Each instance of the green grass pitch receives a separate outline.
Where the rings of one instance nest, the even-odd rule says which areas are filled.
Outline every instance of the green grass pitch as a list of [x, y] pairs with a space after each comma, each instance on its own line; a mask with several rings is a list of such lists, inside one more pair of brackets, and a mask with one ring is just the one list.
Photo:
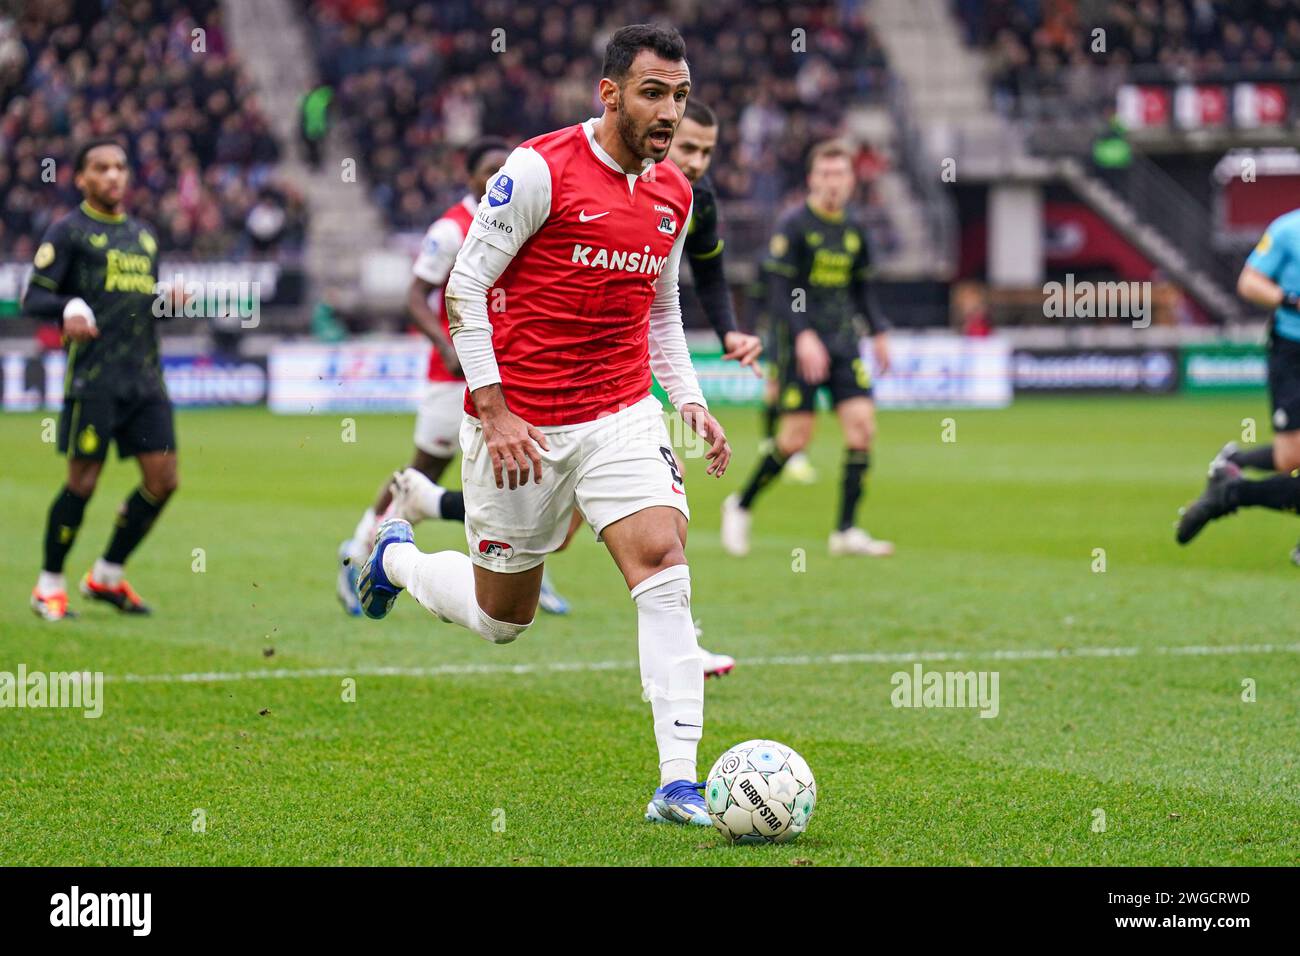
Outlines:
[[[408, 416], [357, 416], [355, 443], [343, 442], [342, 417], [281, 418], [259, 410], [181, 413], [182, 488], [132, 563], [130, 579], [157, 612], [139, 621], [73, 597], [82, 618], [51, 627], [28, 610], [46, 509], [61, 481], [61, 463], [42, 437], [42, 415], [1, 415], [0, 670], [93, 670], [109, 675], [101, 719], [66, 710], [0, 710], [0, 864], [744, 864], [1300, 864], [1300, 649], [1295, 610], [1300, 571], [1287, 561], [1300, 521], [1270, 512], [1244, 513], [1212, 526], [1187, 550], [1172, 541], [1176, 507], [1199, 492], [1208, 458], [1251, 417], [1268, 433], [1261, 395], [1218, 399], [1024, 400], [1008, 411], [884, 412], [863, 514], [867, 527], [899, 545], [892, 560], [831, 560], [826, 553], [841, 453], [833, 420], [824, 417], [812, 456], [821, 478], [813, 488], [780, 483], [759, 503], [751, 558], [728, 559], [717, 543], [719, 501], [743, 482], [756, 457], [757, 413], [720, 409], [737, 451], [725, 480], [706, 479], [700, 459], [688, 462], [694, 602], [707, 646], [740, 659], [733, 676], [708, 683], [701, 772], [727, 747], [749, 737], [774, 737], [800, 750], [816, 773], [821, 797], [807, 835], [785, 847], [728, 847], [714, 831], [650, 825], [641, 816], [656, 777], [649, 708], [639, 697], [634, 608], [610, 559], [587, 532], [550, 566], [575, 613], [539, 621], [517, 644], [499, 648], [433, 618], [406, 596], [384, 623], [345, 618], [333, 597], [334, 553], [385, 473], [409, 454]], [[998, 671], [1000, 711], [893, 708], [891, 675], [928, 653], [926, 669]], [[115, 507], [136, 480], [134, 464], [111, 461], [67, 568], [75, 580], [105, 545]], [[459, 527], [428, 524], [417, 531], [424, 548], [465, 547]], [[956, 442], [940, 441], [945, 417], [956, 420]], [[343, 700], [346, 677], [355, 677], [355, 702]], [[1255, 681], [1255, 702], [1242, 701], [1246, 679]], [[227, 679], [178, 679], [218, 671]]]

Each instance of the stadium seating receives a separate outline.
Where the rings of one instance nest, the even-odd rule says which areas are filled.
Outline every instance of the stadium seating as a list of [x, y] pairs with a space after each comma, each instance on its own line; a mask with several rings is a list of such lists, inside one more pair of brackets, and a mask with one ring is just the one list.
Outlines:
[[222, 28], [218, 0], [148, 0], [110, 5], [62, 0], [43, 0], [13, 20], [0, 16], [0, 258], [28, 259], [45, 228], [77, 203], [72, 164], [77, 144], [95, 136], [118, 135], [131, 147], [134, 191], [126, 204], [154, 225], [163, 251], [204, 258], [259, 257], [293, 250], [302, 243], [304, 211], [298, 191], [271, 176], [280, 151]]
[[1109, 3], [1095, 22], [1085, 19], [1078, 0], [953, 0], [969, 43], [989, 50], [996, 98], [1001, 110], [1011, 115], [1031, 115], [1060, 108], [1064, 99], [1072, 109], [1100, 112], [1114, 103], [1115, 91], [1121, 83], [1237, 78], [1261, 81], [1294, 76], [1294, 65], [1300, 61], [1300, 9], [1291, 0], [1199, 0], [1165, 0], [1161, 2]]
[[[457, 149], [483, 133], [516, 141], [595, 115], [594, 84], [604, 44], [616, 26], [646, 18], [638, 3], [560, 2], [540, 13], [530, 5], [462, 0], [387, 0], [300, 0], [313, 21], [321, 76], [338, 90], [337, 111], [360, 150], [375, 199], [396, 229], [423, 229], [431, 216], [456, 198], [454, 188], [463, 175], [454, 158]], [[695, 95], [715, 109], [723, 125], [713, 176], [722, 198], [750, 199], [770, 208], [802, 182], [802, 152], [811, 140], [836, 132], [848, 106], [880, 96], [887, 76], [880, 47], [857, 6], [817, 0], [796, 5], [770, 1], [714, 0], [708, 3], [685, 3], [679, 22], [694, 70]], [[806, 57], [791, 50], [796, 41], [805, 44]], [[499, 52], [490, 51], [495, 36]]]

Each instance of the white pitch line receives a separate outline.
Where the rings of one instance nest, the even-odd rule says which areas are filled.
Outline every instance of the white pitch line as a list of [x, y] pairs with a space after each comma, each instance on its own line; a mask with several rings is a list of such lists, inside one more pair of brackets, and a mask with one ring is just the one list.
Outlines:
[[[901, 663], [979, 660], [1005, 660], [1009, 661], [1154, 656], [1202, 656], [1281, 653], [1300, 653], [1300, 643], [1283, 644], [1196, 645], [1147, 648], [1135, 647], [1095, 647], [974, 651], [875, 652], [785, 656], [742, 657], [739, 662], [745, 667]], [[173, 674], [145, 674], [105, 675], [105, 681], [128, 683], [205, 683], [262, 680], [359, 677], [426, 677], [587, 672], [636, 669], [635, 661], [579, 661], [532, 664], [450, 664], [427, 667], [361, 666], [348, 668], [272, 669], [257, 671], [200, 672]]]

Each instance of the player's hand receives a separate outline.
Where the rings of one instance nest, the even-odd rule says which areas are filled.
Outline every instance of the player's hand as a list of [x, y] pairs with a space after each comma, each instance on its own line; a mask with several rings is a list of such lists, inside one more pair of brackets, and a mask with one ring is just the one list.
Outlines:
[[496, 486], [501, 490], [507, 484], [513, 490], [527, 483], [531, 474], [536, 484], [542, 481], [542, 463], [537, 449], [550, 450], [546, 437], [541, 431], [505, 408], [491, 415], [486, 414], [481, 418], [486, 446], [490, 454]]
[[891, 368], [891, 354], [887, 335], [882, 332], [871, 337], [877, 375], [885, 375]]
[[757, 362], [763, 348], [761, 340], [758, 336], [752, 335], [738, 331], [728, 331], [724, 337], [724, 360], [736, 360], [743, 366], [749, 366], [757, 377], [762, 377], [763, 373]]
[[828, 351], [816, 332], [806, 328], [795, 337], [795, 351], [796, 365], [800, 378], [810, 385], [816, 385], [826, 381], [829, 373], [830, 360]]
[[728, 467], [732, 452], [722, 427], [706, 408], [696, 403], [686, 403], [680, 410], [681, 417], [699, 436], [710, 443], [710, 448], [704, 457], [712, 463], [706, 468], [706, 474], [721, 478]]
[[99, 333], [92, 309], [82, 298], [74, 298], [65, 305], [63, 316], [63, 333], [65, 337], [74, 342], [84, 342], [97, 337]]

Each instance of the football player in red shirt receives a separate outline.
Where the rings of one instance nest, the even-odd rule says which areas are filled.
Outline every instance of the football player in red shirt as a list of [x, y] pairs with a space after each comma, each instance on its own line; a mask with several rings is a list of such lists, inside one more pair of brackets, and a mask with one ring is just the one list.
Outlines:
[[677, 275], [692, 204], [690, 183], [674, 164], [664, 162], [690, 90], [690, 73], [681, 36], [669, 27], [636, 25], [617, 30], [607, 46], [599, 93], [604, 115], [523, 143], [490, 183], [448, 281], [447, 302], [453, 340], [467, 381], [466, 414], [460, 434], [469, 556], [455, 550], [426, 554], [415, 546], [409, 523], [397, 518], [383, 523], [359, 581], [363, 611], [374, 619], [385, 616], [403, 588], [443, 621], [454, 622], [497, 644], [512, 642], [533, 622], [545, 559], [563, 543], [575, 505], [610, 551], [637, 607], [642, 685], [651, 704], [659, 761], [659, 785], [646, 810], [648, 820], [709, 825], [695, 763], [703, 722], [703, 676], [690, 605], [690, 577], [684, 552], [688, 514], [684, 484], [658, 402], [649, 394], [652, 370], [681, 416], [708, 445], [706, 474], [721, 478], [732, 455], [723, 430], [708, 410], [690, 359], [682, 327]]

